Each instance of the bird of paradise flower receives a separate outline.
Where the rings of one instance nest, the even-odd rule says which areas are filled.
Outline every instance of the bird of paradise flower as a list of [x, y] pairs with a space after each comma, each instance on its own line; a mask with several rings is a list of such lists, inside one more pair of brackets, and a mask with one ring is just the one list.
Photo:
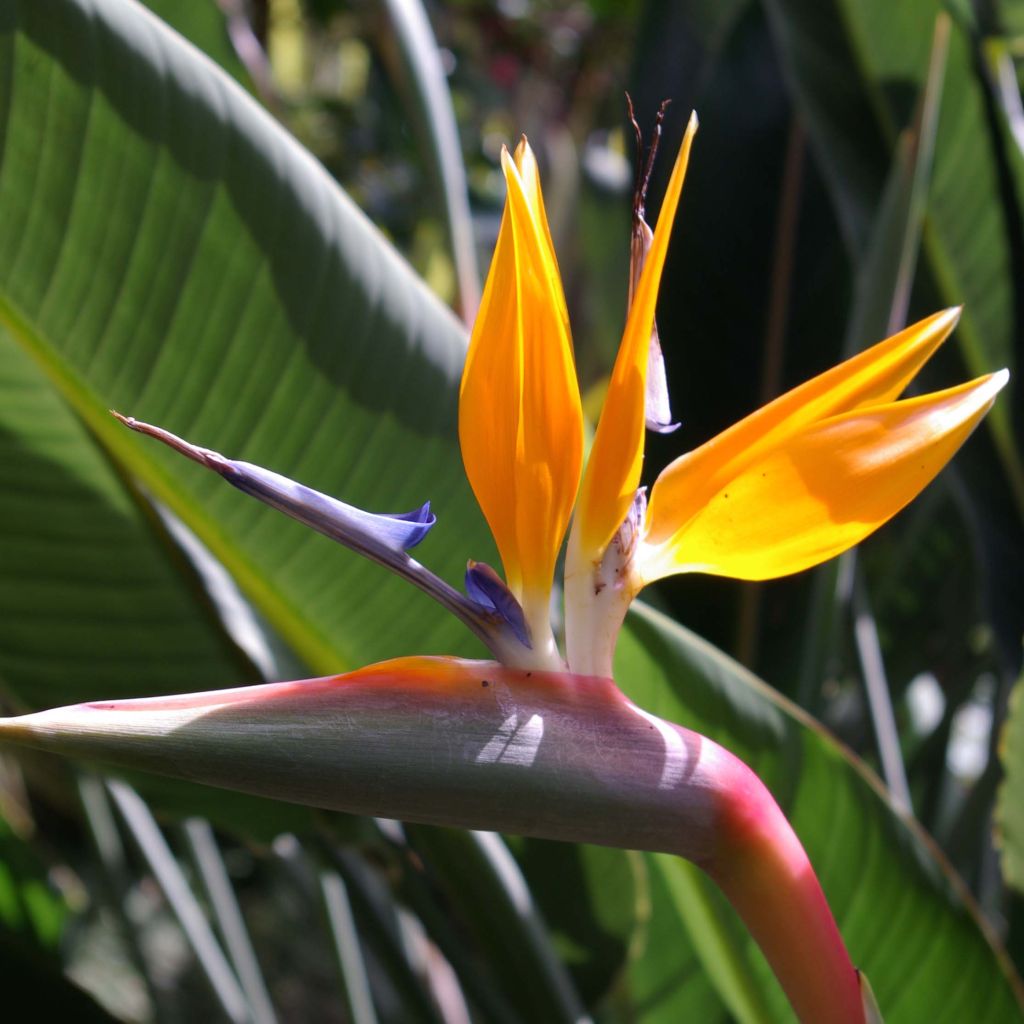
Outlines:
[[[677, 853], [701, 866], [725, 892], [764, 951], [801, 1021], [861, 1023], [877, 1012], [848, 955], [806, 853], [766, 787], [746, 765], [712, 741], [633, 706], [612, 681], [615, 644], [628, 607], [641, 588], [672, 573], [701, 572], [755, 581], [809, 568], [853, 546], [897, 513], [936, 475], [985, 414], [1008, 379], [1006, 370], [942, 391], [897, 401], [906, 385], [957, 324], [958, 310], [937, 313], [792, 390], [662, 470], [647, 496], [640, 484], [646, 429], [672, 430], [655, 321], [656, 297], [698, 120], [691, 117], [653, 234], [636, 209], [629, 312], [603, 409], [584, 469], [584, 426], [564, 295], [544, 208], [537, 162], [525, 139], [501, 160], [508, 194], [496, 248], [469, 346], [460, 392], [459, 433], [466, 473], [497, 543], [504, 574], [471, 560], [463, 594], [408, 555], [435, 523], [429, 506], [398, 515], [367, 513], [261, 468], [195, 446], [157, 427], [119, 416], [130, 428], [158, 438], [240, 488], [402, 575], [456, 614], [491, 649], [495, 662], [429, 657], [398, 659], [335, 677], [168, 697], [90, 703], [0, 721], [0, 738], [318, 806], [398, 818]], [[560, 650], [550, 622], [556, 567], [564, 543], [564, 648]]]

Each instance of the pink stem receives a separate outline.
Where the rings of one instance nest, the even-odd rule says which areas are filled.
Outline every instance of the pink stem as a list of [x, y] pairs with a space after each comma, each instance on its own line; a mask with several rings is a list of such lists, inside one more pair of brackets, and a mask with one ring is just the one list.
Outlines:
[[701, 866], [721, 888], [757, 942], [776, 975], [799, 1019], [806, 1024], [863, 1024], [865, 1015], [859, 980], [820, 885], [805, 850], [773, 797], [754, 772], [736, 757], [722, 773], [730, 776], [721, 802], [720, 845], [712, 859]]

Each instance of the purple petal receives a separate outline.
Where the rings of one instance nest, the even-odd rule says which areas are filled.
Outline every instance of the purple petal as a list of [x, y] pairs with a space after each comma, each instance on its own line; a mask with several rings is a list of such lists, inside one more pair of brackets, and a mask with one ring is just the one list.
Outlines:
[[420, 543], [435, 523], [437, 518], [430, 512], [430, 502], [408, 513], [382, 514], [366, 512], [273, 472], [245, 462], [231, 460], [216, 452], [192, 444], [163, 429], [114, 413], [121, 422], [135, 431], [157, 438], [187, 457], [216, 472], [235, 487], [331, 538], [363, 554], [389, 562], [384, 555], [401, 553]]
[[403, 513], [371, 513], [345, 503], [273, 472], [248, 463], [225, 460], [229, 469], [217, 469], [227, 481], [240, 490], [261, 500], [324, 534], [348, 545], [357, 537], [379, 544], [393, 551], [408, 550], [421, 542], [436, 522], [436, 518], [430, 511], [429, 501], [417, 509]]
[[522, 660], [523, 647], [530, 648], [529, 637], [521, 607], [494, 572], [484, 565], [467, 577], [467, 587], [476, 597], [470, 598], [415, 560], [407, 551], [423, 539], [436, 522], [428, 502], [413, 511], [389, 514], [369, 513], [258, 466], [228, 459], [216, 452], [192, 444], [163, 429], [112, 412], [117, 419], [131, 429], [157, 439], [192, 460], [216, 472], [232, 485], [386, 568], [424, 591], [460, 620], [501, 660], [513, 665]]
[[470, 561], [467, 566], [465, 578], [465, 585], [468, 596], [488, 611], [496, 614], [510, 627], [518, 640], [528, 648], [532, 648], [524, 613], [521, 605], [492, 567], [485, 563]]

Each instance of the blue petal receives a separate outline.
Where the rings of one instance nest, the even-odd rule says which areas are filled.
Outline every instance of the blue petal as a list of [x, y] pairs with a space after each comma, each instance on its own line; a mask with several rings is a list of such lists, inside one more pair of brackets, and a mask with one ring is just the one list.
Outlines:
[[406, 551], [422, 541], [436, 521], [428, 502], [416, 510], [403, 513], [370, 513], [263, 468], [243, 462], [231, 462], [231, 471], [223, 474], [226, 480], [239, 489], [289, 514], [322, 533], [347, 543], [359, 536], [376, 542], [393, 551]]
[[218, 473], [235, 487], [385, 567], [420, 588], [458, 618], [502, 661], [513, 665], [522, 659], [521, 645], [530, 648], [529, 634], [521, 606], [492, 568], [471, 563], [465, 581], [470, 598], [412, 558], [406, 551], [421, 542], [436, 521], [428, 502], [413, 511], [389, 514], [369, 513], [258, 466], [226, 458], [219, 453], [192, 444], [162, 428], [111, 411], [113, 416], [130, 429], [154, 438], [201, 465]]
[[168, 431], [112, 411], [113, 415], [129, 428], [157, 439], [189, 458], [216, 472], [237, 488], [350, 548], [399, 570], [402, 564], [393, 558], [421, 542], [436, 521], [428, 502], [413, 511], [393, 514], [369, 513], [258, 466], [229, 459], [217, 452], [194, 445]]
[[227, 468], [220, 470], [224, 478], [238, 489], [275, 507], [328, 536], [348, 544], [361, 537], [395, 551], [408, 550], [421, 542], [436, 522], [436, 518], [430, 511], [429, 501], [417, 509], [403, 513], [371, 513], [345, 503], [273, 472], [245, 462], [226, 460]]
[[465, 578], [465, 587], [469, 597], [487, 610], [496, 614], [510, 627], [518, 640], [528, 648], [532, 648], [524, 613], [521, 605], [498, 575], [495, 570], [485, 563], [470, 561], [467, 566]]

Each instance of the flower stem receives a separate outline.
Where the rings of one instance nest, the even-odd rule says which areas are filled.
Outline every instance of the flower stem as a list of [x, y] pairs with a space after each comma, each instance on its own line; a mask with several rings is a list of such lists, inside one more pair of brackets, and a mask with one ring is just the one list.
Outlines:
[[806, 853], [778, 805], [755, 773], [736, 758], [723, 773], [733, 776], [723, 795], [720, 823], [720, 845], [713, 858], [702, 865], [736, 909], [769, 962], [800, 1020], [817, 1024], [864, 1024], [864, 1011], [857, 972], [851, 962], [823, 892]]

